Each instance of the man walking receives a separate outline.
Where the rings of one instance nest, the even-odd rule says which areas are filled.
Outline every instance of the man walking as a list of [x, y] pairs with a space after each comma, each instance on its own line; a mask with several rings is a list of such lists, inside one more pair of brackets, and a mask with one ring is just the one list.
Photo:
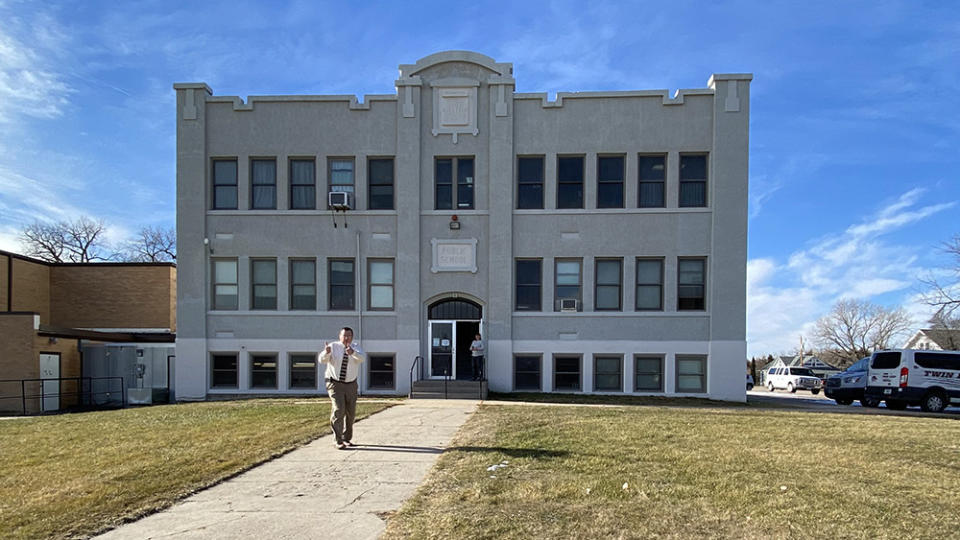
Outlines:
[[339, 341], [327, 343], [319, 361], [326, 364], [325, 375], [326, 388], [332, 403], [331, 424], [336, 440], [336, 447], [341, 450], [353, 446], [352, 438], [358, 392], [357, 378], [359, 371], [359, 366], [365, 358], [362, 352], [353, 343], [353, 329], [344, 326], [339, 333]]

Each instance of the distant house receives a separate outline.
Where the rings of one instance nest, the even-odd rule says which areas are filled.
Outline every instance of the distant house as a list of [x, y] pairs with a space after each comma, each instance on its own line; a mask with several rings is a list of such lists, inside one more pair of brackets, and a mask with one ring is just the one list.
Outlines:
[[[0, 412], [26, 413], [49, 412], [79, 404], [91, 393], [91, 381], [84, 378], [96, 364], [96, 358], [85, 354], [85, 347], [107, 343], [128, 345], [130, 355], [146, 358], [153, 356], [142, 351], [146, 347], [165, 345], [172, 353], [176, 327], [176, 266], [171, 263], [52, 263], [0, 250]], [[126, 376], [121, 390], [120, 380], [116, 381], [114, 394], [123, 395], [135, 377]], [[114, 352], [111, 361], [116, 372], [119, 355]]]
[[810, 369], [815, 375], [823, 379], [833, 374], [841, 372], [841, 369], [825, 362], [813, 355], [796, 355], [794, 356], [781, 356], [772, 362], [763, 367], [761, 374], [761, 381], [757, 384], [764, 385], [770, 369], [778, 367], [802, 367]]
[[940, 350], [960, 350], [960, 329], [921, 329], [914, 334], [905, 344], [902, 348], [909, 349]]

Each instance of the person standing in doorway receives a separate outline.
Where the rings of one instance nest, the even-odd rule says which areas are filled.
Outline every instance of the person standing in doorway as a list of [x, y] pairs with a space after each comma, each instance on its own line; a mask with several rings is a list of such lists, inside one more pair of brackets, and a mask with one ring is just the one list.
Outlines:
[[357, 345], [353, 343], [353, 329], [344, 326], [339, 333], [339, 341], [327, 343], [320, 357], [320, 362], [326, 364], [325, 375], [326, 388], [332, 403], [331, 424], [335, 436], [337, 448], [342, 450], [353, 446], [352, 439], [358, 392], [357, 377], [359, 373], [359, 365], [366, 359]]
[[477, 333], [474, 340], [471, 344], [470, 348], [472, 356], [471, 358], [472, 362], [472, 381], [481, 381], [483, 376], [482, 370], [485, 353], [484, 343], [480, 334]]

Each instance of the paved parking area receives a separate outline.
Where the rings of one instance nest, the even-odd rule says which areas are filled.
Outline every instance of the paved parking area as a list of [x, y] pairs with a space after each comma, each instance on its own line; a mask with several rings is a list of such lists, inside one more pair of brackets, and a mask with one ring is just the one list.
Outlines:
[[772, 392], [763, 387], [756, 387], [752, 390], [747, 392], [747, 400], [751, 403], [770, 403], [778, 406], [799, 408], [810, 410], [821, 410], [825, 412], [854, 412], [876, 414], [899, 414], [904, 415], [960, 418], [960, 406], [947, 407], [943, 413], [925, 413], [918, 407], [910, 407], [905, 410], [897, 411], [887, 409], [883, 403], [879, 408], [863, 408], [857, 401], [850, 405], [840, 405], [820, 392], [816, 396], [807, 391], [798, 391], [794, 393], [779, 390]]

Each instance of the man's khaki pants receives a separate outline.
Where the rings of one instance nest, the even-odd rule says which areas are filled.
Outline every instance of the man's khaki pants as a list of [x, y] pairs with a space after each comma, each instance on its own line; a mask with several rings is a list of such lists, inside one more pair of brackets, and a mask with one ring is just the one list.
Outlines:
[[327, 379], [326, 388], [332, 403], [332, 410], [330, 420], [337, 444], [352, 440], [358, 393], [358, 385], [356, 380], [346, 383]]

